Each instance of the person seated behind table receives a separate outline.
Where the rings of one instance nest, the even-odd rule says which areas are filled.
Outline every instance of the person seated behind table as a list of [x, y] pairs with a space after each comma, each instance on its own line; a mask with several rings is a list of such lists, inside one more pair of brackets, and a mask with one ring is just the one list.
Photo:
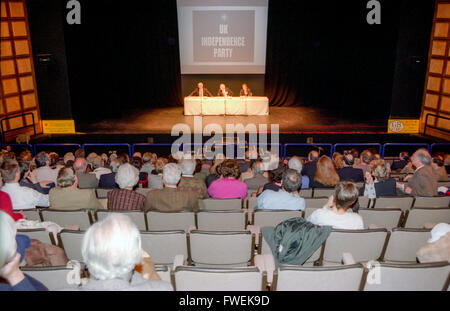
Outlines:
[[145, 204], [146, 210], [155, 210], [165, 212], [174, 212], [186, 210], [187, 211], [198, 211], [198, 195], [189, 191], [182, 191], [177, 188], [177, 186], [181, 178], [181, 171], [177, 164], [173, 163], [168, 163], [163, 167], [162, 180], [164, 185], [164, 189], [153, 189], [147, 193]]
[[299, 195], [299, 191], [302, 185], [302, 177], [300, 173], [293, 169], [288, 169], [283, 173], [282, 180], [282, 185], [281, 190], [275, 191], [271, 190], [267, 190], [262, 193], [257, 199], [258, 205], [258, 209], [272, 209], [295, 210], [305, 210], [305, 200]]
[[389, 166], [383, 159], [373, 161], [372, 166], [372, 173], [366, 172], [364, 187], [363, 185], [360, 190], [360, 196], [366, 196], [370, 198], [374, 198], [382, 196], [397, 196], [396, 185], [396, 181], [394, 178], [390, 178], [390, 170]]
[[356, 184], [350, 181], [342, 181], [335, 188], [335, 193], [323, 208], [315, 210], [308, 218], [307, 220], [315, 225], [326, 226], [331, 226], [335, 229], [347, 229], [351, 230], [364, 229], [364, 225], [362, 217], [359, 214], [349, 211], [358, 201], [359, 192]]
[[212, 93], [206, 88], [205, 88], [203, 83], [201, 82], [200, 81], [197, 85], [197, 89], [196, 87], [188, 96], [197, 96], [201, 97], [206, 96], [213, 97]]
[[145, 196], [132, 190], [138, 182], [139, 178], [139, 172], [137, 168], [128, 163], [125, 163], [119, 167], [115, 176], [115, 180], [120, 189], [115, 189], [108, 192], [107, 197], [107, 208], [110, 210], [145, 210]]
[[221, 178], [218, 179], [212, 182], [208, 189], [208, 193], [212, 198], [227, 199], [240, 198], [243, 200], [246, 198], [248, 190], [247, 185], [243, 182], [238, 180], [241, 174], [239, 166], [236, 160], [232, 159], [226, 159], [220, 166]]
[[94, 210], [99, 209], [103, 209], [103, 207], [96, 197], [94, 189], [78, 189], [78, 178], [72, 167], [65, 167], [59, 170], [57, 181], [57, 187], [51, 189], [49, 195], [50, 207], [55, 209], [70, 210], [85, 209], [90, 209]]
[[251, 88], [250, 90], [245, 82], [244, 84], [243, 82], [242, 87], [240, 91], [240, 96], [252, 96], [252, 93]]
[[311, 188], [333, 188], [339, 183], [340, 179], [334, 167], [332, 160], [328, 156], [322, 155], [317, 162], [317, 168], [313, 180], [313, 182], [309, 184]]
[[226, 87], [224, 83], [220, 83], [218, 92], [217, 96], [229, 97], [233, 96], [233, 94], [230, 88]]
[[130, 218], [126, 215], [115, 213], [111, 213], [107, 218], [92, 225], [85, 233], [83, 239], [81, 249], [83, 260], [89, 270], [90, 277], [87, 283], [77, 288], [67, 288], [67, 290], [94, 291], [171, 291], [174, 290], [169, 282], [158, 280], [148, 280], [144, 278], [142, 274], [135, 272], [135, 267], [143, 262], [143, 254], [141, 236], [139, 230]]
[[14, 220], [11, 216], [0, 210], [0, 291], [46, 291], [48, 290], [43, 284], [31, 277], [23, 273], [19, 267], [24, 255], [25, 248], [29, 247], [29, 245], [24, 245], [31, 242], [28, 240], [19, 238], [16, 234], [16, 225]]

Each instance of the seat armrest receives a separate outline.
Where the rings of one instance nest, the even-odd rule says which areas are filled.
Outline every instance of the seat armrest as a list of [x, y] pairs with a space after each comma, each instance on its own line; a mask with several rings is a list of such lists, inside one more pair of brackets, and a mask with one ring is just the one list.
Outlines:
[[257, 236], [260, 234], [260, 230], [261, 231], [259, 226], [253, 225], [247, 225], [247, 230], [249, 230], [253, 235], [254, 233], [256, 237]]
[[187, 233], [189, 233], [194, 230], [197, 230], [196, 226], [193, 225], [189, 226], [189, 227], [187, 231]]
[[176, 255], [174, 258], [173, 266], [173, 270], [174, 270], [179, 266], [183, 266], [184, 262], [184, 256], [182, 255]]
[[270, 284], [272, 284], [273, 280], [273, 276], [275, 271], [275, 262], [272, 254], [266, 254], [264, 255], [263, 255], [265, 260], [265, 264], [267, 275], [267, 282]]
[[368, 229], [382, 229], [383, 227], [378, 226], [374, 224], [370, 224], [368, 227]]
[[356, 263], [351, 253], [343, 253], [342, 256], [342, 260], [345, 266], [346, 265], [351, 265]]
[[434, 227], [435, 225], [436, 227], [437, 223], [427, 222], [424, 223], [424, 228], [427, 229], [433, 229]]

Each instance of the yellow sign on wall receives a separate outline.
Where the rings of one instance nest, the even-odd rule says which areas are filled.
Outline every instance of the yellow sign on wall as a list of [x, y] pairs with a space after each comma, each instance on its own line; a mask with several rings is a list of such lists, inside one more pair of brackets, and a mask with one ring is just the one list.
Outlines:
[[389, 119], [388, 124], [388, 133], [407, 134], [415, 134], [419, 133], [419, 119]]
[[75, 125], [74, 120], [42, 120], [44, 134], [75, 134]]

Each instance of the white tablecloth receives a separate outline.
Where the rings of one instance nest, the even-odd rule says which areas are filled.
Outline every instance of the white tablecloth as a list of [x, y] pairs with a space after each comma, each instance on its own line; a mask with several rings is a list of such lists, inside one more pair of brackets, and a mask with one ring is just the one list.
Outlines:
[[254, 96], [252, 97], [226, 97], [228, 98], [220, 97], [184, 97], [184, 114], [187, 115], [269, 115], [269, 101], [267, 97], [258, 97]]

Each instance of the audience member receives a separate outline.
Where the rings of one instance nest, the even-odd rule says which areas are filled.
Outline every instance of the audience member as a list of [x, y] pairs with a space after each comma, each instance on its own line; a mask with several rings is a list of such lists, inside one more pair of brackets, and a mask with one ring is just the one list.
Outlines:
[[255, 160], [257, 161], [253, 161], [253, 163], [250, 169], [251, 169], [253, 176], [252, 178], [246, 179], [244, 181], [249, 189], [254, 189], [256, 190], [268, 183], [268, 179], [265, 175], [265, 173], [263, 170], [262, 162], [259, 160]]
[[213, 198], [227, 199], [236, 198], [240, 198], [244, 200], [246, 198], [248, 189], [246, 184], [238, 179], [240, 175], [240, 171], [239, 166], [236, 160], [231, 159], [227, 159], [222, 163], [220, 168], [221, 178], [218, 179], [212, 182], [208, 189], [209, 195]]
[[225, 159], [224, 155], [220, 153], [218, 154], [216, 154], [214, 160], [213, 164], [210, 169], [210, 175], [207, 176], [205, 180], [205, 185], [206, 183], [207, 188], [209, 188], [212, 182], [220, 178], [221, 174], [218, 169], [219, 167]]
[[182, 191], [190, 191], [197, 194], [198, 198], [208, 198], [208, 190], [206, 186], [205, 182], [200, 179], [194, 177], [194, 173], [196, 165], [196, 161], [193, 159], [182, 159], [179, 164], [182, 174], [182, 176], [178, 185], [178, 189]]
[[[300, 175], [303, 167], [302, 162], [300, 158], [296, 156], [293, 156], [288, 162], [288, 168], [296, 170]], [[302, 183], [301, 187], [302, 189], [306, 189], [309, 188], [309, 181], [310, 181], [308, 176], [305, 176], [301, 175], [302, 177]]]
[[266, 209], [295, 210], [305, 210], [305, 200], [299, 196], [299, 191], [302, 185], [302, 178], [301, 174], [297, 171], [293, 169], [288, 169], [283, 173], [282, 182], [282, 186], [280, 190], [276, 191], [271, 190], [267, 190], [261, 193], [258, 198], [258, 209]]
[[151, 173], [148, 177], [148, 188], [153, 189], [163, 189], [163, 180], [162, 182], [163, 169], [166, 163], [163, 158], [158, 158], [155, 163], [155, 171]]
[[76, 173], [78, 181], [78, 187], [81, 189], [88, 189], [97, 188], [99, 182], [95, 174], [93, 173], [89, 173], [87, 172], [88, 164], [86, 160], [87, 159], [81, 158], [80, 157], [75, 160], [73, 167]]
[[31, 171], [30, 168], [29, 162], [23, 161], [19, 161], [20, 173], [20, 179], [19, 184], [24, 187], [28, 187], [37, 191], [43, 194], [48, 194], [51, 188], [55, 187], [55, 183], [54, 183], [50, 181], [43, 181], [39, 183], [37, 180], [35, 171]]
[[120, 160], [115, 159], [111, 161], [110, 166], [112, 172], [107, 174], [102, 174], [100, 177], [98, 185], [99, 188], [103, 188], [110, 189], [117, 188], [115, 180], [115, 176], [117, 171], [121, 164]]
[[69, 210], [86, 209], [90, 209], [94, 210], [99, 209], [103, 209], [103, 207], [96, 197], [95, 193], [93, 189], [78, 189], [78, 179], [73, 169], [74, 168], [66, 167], [59, 170], [57, 181], [57, 187], [51, 189], [49, 195], [50, 203], [50, 207], [54, 209]]
[[153, 156], [152, 153], [148, 152], [147, 152], [142, 155], [143, 164], [140, 171], [140, 172], [144, 172], [150, 175], [155, 168], [153, 160]]
[[364, 186], [360, 189], [360, 195], [366, 196], [370, 198], [374, 198], [382, 196], [397, 196], [396, 185], [396, 181], [394, 178], [390, 178], [390, 169], [388, 164], [383, 160], [375, 160], [372, 164], [372, 173], [366, 172], [366, 173]]
[[313, 188], [332, 188], [336, 186], [339, 182], [339, 176], [336, 171], [333, 164], [332, 160], [327, 156], [323, 155], [318, 159], [316, 166], [317, 168], [311, 186]]
[[438, 182], [447, 181], [448, 181], [448, 175], [446, 170], [444, 166], [444, 159], [442, 155], [437, 154], [433, 156], [432, 160], [431, 165], [438, 179]]
[[23, 187], [19, 185], [20, 177], [20, 169], [17, 161], [11, 159], [3, 162], [0, 168], [1, 173], [4, 183], [4, 185], [1, 190], [5, 192], [9, 195], [13, 205], [13, 210], [21, 210], [34, 209], [36, 206], [47, 207], [49, 206], [49, 196], [41, 193], [35, 190], [28, 187]]
[[127, 163], [125, 163], [119, 167], [115, 176], [115, 180], [120, 189], [115, 189], [108, 192], [107, 197], [107, 208], [111, 210], [145, 210], [145, 196], [132, 190], [138, 182], [139, 176], [139, 172], [137, 168]]
[[339, 176], [340, 181], [344, 181], [363, 182], [364, 180], [363, 170], [361, 169], [355, 168], [353, 167], [354, 163], [354, 159], [353, 156], [354, 155], [349, 152], [345, 152], [343, 158], [343, 163], [344, 167], [337, 170], [337, 173]]
[[57, 173], [58, 175], [58, 169], [52, 169], [50, 166], [50, 160], [49, 156], [46, 152], [42, 151], [43, 152], [38, 153], [36, 157], [35, 156], [35, 161], [37, 168], [35, 171], [36, 177], [38, 182], [46, 181], [50, 181], [56, 183]]
[[437, 177], [434, 172], [431, 166], [432, 159], [430, 155], [426, 149], [419, 149], [412, 155], [411, 160], [412, 164], [416, 169], [413, 175], [409, 175], [404, 178], [404, 181], [408, 184], [401, 184], [397, 182], [397, 188], [401, 189], [404, 193], [413, 195], [414, 196], [436, 196], [438, 187], [437, 182]]
[[0, 190], [0, 211], [2, 211], [6, 213], [14, 219], [14, 221], [17, 221], [26, 217], [22, 210], [16, 213], [14, 212], [11, 200], [8, 194]]
[[196, 165], [194, 173], [194, 178], [196, 178], [201, 180], [204, 182], [205, 182], [207, 175], [207, 173], [203, 171], [202, 170], [203, 163], [202, 162], [200, 159], [195, 159], [196, 163]]
[[331, 196], [327, 204], [323, 208], [315, 210], [309, 217], [307, 220], [316, 225], [327, 226], [331, 226], [335, 229], [364, 229], [363, 219], [359, 214], [349, 211], [355, 205], [358, 200], [359, 192], [355, 183], [348, 181], [343, 181], [338, 184], [335, 189], [335, 194]]
[[77, 149], [74, 154], [75, 159], [74, 160], [74, 161], [79, 158], [85, 158], [85, 152], [84, 150], [80, 148], [81, 149]]
[[280, 162], [276, 168], [269, 171], [268, 172], [268, 178], [269, 182], [265, 184], [262, 188], [260, 187], [257, 194], [258, 196], [263, 192], [266, 190], [272, 190], [277, 192], [277, 191], [281, 189], [282, 179], [282, 177], [287, 168], [287, 167], [284, 163]]
[[92, 159], [93, 172], [98, 180], [99, 180], [102, 175], [112, 173], [112, 171], [108, 168], [105, 167], [105, 163], [103, 159], [99, 156], [97, 156]]
[[181, 178], [181, 169], [174, 163], [167, 163], [163, 169], [162, 180], [164, 185], [164, 189], [155, 189], [148, 192], [145, 203], [146, 210], [157, 210], [165, 212], [173, 212], [186, 210], [191, 211], [198, 211], [198, 198], [196, 194], [192, 192], [178, 190], [177, 186]]
[[418, 259], [420, 263], [434, 262], [445, 261], [450, 261], [450, 224], [445, 223], [441, 223], [434, 226], [430, 233], [431, 233], [431, 237], [426, 244], [419, 249], [416, 254]]
[[314, 150], [309, 152], [308, 157], [308, 162], [304, 164], [301, 174], [303, 176], [307, 176], [309, 179], [310, 186], [313, 182], [313, 181], [317, 168], [317, 162], [319, 158], [319, 153]]
[[[344, 156], [342, 154], [338, 154], [334, 157], [333, 161], [334, 166], [337, 171], [340, 169], [344, 168]], [[332, 155], [334, 156], [334, 154]]]
[[401, 151], [399, 155], [399, 160], [393, 162], [391, 166], [391, 170], [394, 171], [400, 170], [404, 168], [409, 162], [410, 161], [409, 157], [409, 153], [405, 151]]

